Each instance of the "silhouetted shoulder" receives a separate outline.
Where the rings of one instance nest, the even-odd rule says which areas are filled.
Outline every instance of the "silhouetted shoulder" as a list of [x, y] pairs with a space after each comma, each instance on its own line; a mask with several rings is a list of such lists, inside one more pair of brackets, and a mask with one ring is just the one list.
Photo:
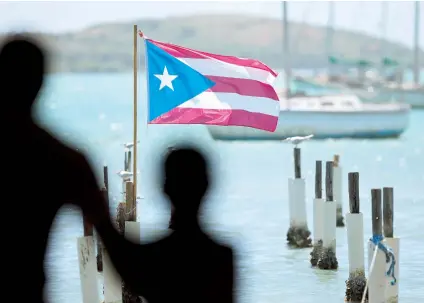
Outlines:
[[223, 245], [219, 245], [217, 250], [219, 253], [219, 262], [222, 262], [223, 266], [230, 266], [231, 263], [231, 267], [233, 266], [234, 258], [234, 253], [232, 248], [228, 246]]
[[231, 260], [233, 257], [233, 249], [231, 247], [225, 246], [221, 246], [223, 251], [223, 255], [229, 257], [230, 257]]
[[90, 164], [85, 155], [76, 150], [77, 149], [61, 141], [43, 129], [38, 129], [32, 138], [37, 150], [37, 154], [44, 154], [38, 159], [44, 159], [44, 165], [54, 172], [56, 177], [56, 187], [60, 190], [65, 202], [70, 202], [80, 204], [81, 200], [87, 193], [99, 190], [97, 180], [93, 172]]
[[78, 204], [83, 203], [82, 199], [83, 200], [89, 199], [89, 196], [99, 194], [100, 188], [89, 161], [85, 155], [77, 151], [65, 146], [61, 146], [67, 151], [64, 154], [67, 156], [62, 159], [63, 163], [62, 163], [66, 168], [64, 172], [68, 174], [65, 178], [70, 182], [67, 188], [69, 197], [72, 201], [71, 202]]
[[220, 257], [227, 258], [227, 260], [230, 256], [232, 259], [233, 251], [231, 247], [221, 243], [215, 241], [211, 239], [210, 240], [210, 244], [214, 246], [213, 250], [215, 251], [215, 254], [219, 254]]
[[38, 145], [39, 147], [44, 148], [51, 151], [48, 153], [53, 156], [52, 163], [62, 169], [65, 169], [64, 173], [70, 177], [76, 177], [77, 174], [80, 177], [81, 172], [87, 172], [87, 170], [91, 172], [91, 167], [85, 155], [80, 152], [74, 147], [63, 142], [52, 135], [43, 129], [39, 129], [38, 134], [39, 143], [43, 143]]
[[219, 245], [219, 249], [217, 249], [217, 250], [219, 254], [216, 259], [217, 263], [219, 264], [220, 270], [221, 271], [223, 271], [222, 275], [228, 275], [228, 279], [232, 279], [234, 274], [234, 253], [232, 249], [232, 248], [223, 245]]
[[219, 245], [219, 249], [216, 250], [220, 253], [212, 263], [215, 268], [215, 273], [213, 281], [214, 286], [216, 290], [213, 296], [209, 302], [213, 302], [230, 303], [234, 302], [235, 292], [235, 276], [236, 278], [235, 269], [235, 260], [233, 251], [229, 246]]

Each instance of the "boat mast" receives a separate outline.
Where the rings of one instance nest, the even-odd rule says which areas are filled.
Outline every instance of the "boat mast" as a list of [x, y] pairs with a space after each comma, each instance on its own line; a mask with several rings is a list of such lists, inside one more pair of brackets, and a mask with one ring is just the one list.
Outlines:
[[379, 64], [381, 64], [381, 69], [382, 73], [384, 71], [384, 67], [383, 62], [382, 63], [383, 58], [387, 57], [387, 48], [386, 50], [387, 42], [386, 44], [387, 34], [388, 6], [388, 2], [383, 1], [382, 4], [381, 16], [380, 25], [381, 34], [380, 41], [380, 60]]
[[286, 94], [286, 98], [289, 99], [290, 95], [290, 83], [291, 77], [290, 62], [289, 41], [289, 29], [287, 15], [288, 10], [287, 7], [287, 1], [283, 1], [282, 5], [283, 21], [283, 48], [284, 68], [285, 76]]
[[420, 78], [420, 74], [419, 49], [419, 38], [420, 18], [420, 1], [415, 1], [415, 20], [414, 41], [414, 81], [416, 85], [419, 85]]
[[327, 67], [327, 71], [329, 71], [331, 66], [330, 61], [329, 63], [329, 58], [332, 54], [333, 45], [334, 31], [334, 7], [335, 3], [333, 1], [329, 1], [329, 11], [327, 24], [326, 39], [326, 45]]

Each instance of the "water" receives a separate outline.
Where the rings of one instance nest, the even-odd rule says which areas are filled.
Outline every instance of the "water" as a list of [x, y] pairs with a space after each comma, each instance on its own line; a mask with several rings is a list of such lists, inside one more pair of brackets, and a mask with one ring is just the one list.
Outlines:
[[[148, 126], [148, 139], [140, 137], [139, 153], [139, 193], [142, 188], [147, 197], [140, 203], [139, 220], [141, 224], [143, 240], [148, 241], [164, 233], [167, 226], [169, 215], [169, 206], [155, 188], [157, 179], [155, 172], [158, 162], [157, 151], [169, 142], [185, 137], [209, 147], [213, 151], [214, 169], [221, 176], [204, 210], [205, 218], [205, 228], [222, 240], [234, 245], [238, 256], [237, 266], [238, 276], [238, 301], [243, 303], [320, 302], [342, 302], [348, 273], [346, 229], [337, 229], [337, 255], [340, 267], [338, 271], [320, 271], [309, 267], [309, 250], [291, 250], [287, 248], [285, 238], [288, 225], [287, 178], [293, 175], [292, 146], [278, 142], [262, 143], [222, 143], [212, 141], [203, 126]], [[360, 189], [361, 205], [365, 220], [365, 240], [371, 235], [370, 216], [370, 189], [374, 187], [393, 186], [395, 195], [395, 234], [401, 237], [400, 275], [400, 303], [416, 302], [424, 298], [424, 290], [422, 286], [424, 270], [422, 232], [424, 228], [424, 138], [423, 129], [424, 111], [414, 111], [411, 115], [411, 127], [399, 140], [368, 141], [330, 140], [317, 142], [311, 141], [302, 147], [302, 170], [307, 182], [307, 204], [309, 225], [312, 229], [312, 213], [313, 179], [315, 160], [330, 160], [335, 153], [340, 154], [344, 172], [344, 211], [347, 211], [347, 171], [360, 171]], [[110, 173], [111, 192], [115, 204], [120, 195], [120, 179], [114, 173], [123, 168], [123, 148], [121, 144], [132, 139], [132, 79], [130, 74], [122, 75], [65, 75], [51, 77], [39, 108], [44, 123], [55, 126], [57, 133], [67, 140], [77, 142], [89, 151], [100, 178], [102, 166], [107, 163]], [[47, 260], [47, 273], [49, 278], [47, 292], [51, 302], [82, 303], [77, 262], [76, 238], [82, 235], [82, 223], [78, 212], [65, 209], [59, 214], [50, 238], [50, 248]], [[141, 100], [145, 100], [144, 86], [141, 81]], [[140, 126], [139, 137], [145, 133], [145, 128]]]

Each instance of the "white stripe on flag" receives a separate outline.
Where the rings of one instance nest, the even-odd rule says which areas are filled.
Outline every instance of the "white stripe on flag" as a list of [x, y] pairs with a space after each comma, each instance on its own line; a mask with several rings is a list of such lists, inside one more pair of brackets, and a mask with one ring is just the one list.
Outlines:
[[273, 116], [278, 116], [280, 104], [272, 99], [260, 97], [243, 96], [238, 94], [230, 93], [222, 93], [204, 92], [179, 106], [179, 108], [189, 108], [218, 109], [227, 110], [231, 109], [238, 110], [245, 110], [251, 112], [255, 112]]

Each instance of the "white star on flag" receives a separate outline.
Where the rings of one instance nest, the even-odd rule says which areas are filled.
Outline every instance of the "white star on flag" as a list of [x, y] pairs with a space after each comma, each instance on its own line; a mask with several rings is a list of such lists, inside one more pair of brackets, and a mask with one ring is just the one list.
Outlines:
[[158, 78], [161, 82], [160, 85], [159, 90], [163, 89], [166, 85], [168, 87], [172, 90], [174, 90], [172, 83], [172, 81], [176, 79], [179, 76], [175, 75], [171, 75], [169, 74], [166, 66], [164, 68], [163, 74], [154, 74], [154, 76]]

